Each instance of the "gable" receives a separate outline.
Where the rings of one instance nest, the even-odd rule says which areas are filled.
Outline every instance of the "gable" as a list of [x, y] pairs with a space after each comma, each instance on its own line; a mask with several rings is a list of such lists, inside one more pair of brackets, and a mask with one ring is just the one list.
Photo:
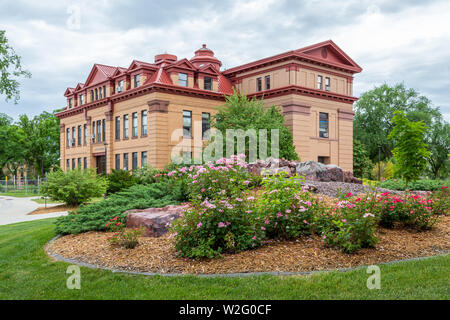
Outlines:
[[170, 66], [176, 67], [174, 66], [181, 68], [189, 69], [194, 70], [196, 69], [194, 65], [188, 60], [185, 58], [183, 59], [178, 61], [172, 65]]
[[[89, 86], [92, 84], [94, 84], [102, 82], [107, 81], [109, 77], [108, 76], [105, 72], [104, 70], [100, 70], [100, 68], [96, 63], [91, 70], [91, 71], [86, 81], [84, 87]], [[113, 67], [108, 67], [111, 68]]]
[[199, 69], [200, 72], [215, 74], [216, 75], [220, 73], [214, 68], [215, 67], [211, 64], [206, 64], [208, 65], [203, 66], [200, 68]]
[[295, 52], [301, 55], [306, 57], [310, 57], [315, 60], [325, 61], [333, 65], [340, 65], [344, 67], [347, 67], [352, 70], [359, 72], [363, 69], [358, 65], [342, 50], [333, 42], [334, 41], [329, 40], [324, 42], [296, 50]]

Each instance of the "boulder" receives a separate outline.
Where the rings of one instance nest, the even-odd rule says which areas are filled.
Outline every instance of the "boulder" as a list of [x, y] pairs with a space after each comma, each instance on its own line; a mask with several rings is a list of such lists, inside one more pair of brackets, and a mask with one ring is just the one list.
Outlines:
[[190, 206], [185, 204], [183, 205], [170, 205], [165, 207], [159, 208], [151, 208], [140, 210], [130, 210], [125, 213], [127, 213], [126, 224], [128, 228], [134, 228], [143, 227], [144, 231], [143, 236], [152, 237], [159, 237], [168, 232], [168, 229], [172, 221], [180, 217], [184, 210]]
[[327, 171], [326, 177], [324, 177], [328, 180], [322, 180], [325, 181], [333, 181], [344, 182], [344, 175], [343, 171], [340, 167], [336, 165], [330, 164], [331, 165], [326, 165]]
[[326, 175], [327, 171], [327, 167], [324, 164], [309, 160], [311, 161], [307, 161], [298, 163], [295, 170], [297, 174], [304, 175], [306, 180], [325, 181], [327, 180], [320, 180]]
[[288, 173], [286, 174], [290, 176], [292, 174], [292, 170], [289, 167], [285, 166], [287, 167], [273, 168], [262, 168], [261, 171], [261, 175], [272, 175], [277, 174], [283, 172]]
[[352, 172], [348, 171], [344, 171], [344, 182], [348, 183], [363, 184], [363, 182], [362, 180], [355, 177], [354, 177]]

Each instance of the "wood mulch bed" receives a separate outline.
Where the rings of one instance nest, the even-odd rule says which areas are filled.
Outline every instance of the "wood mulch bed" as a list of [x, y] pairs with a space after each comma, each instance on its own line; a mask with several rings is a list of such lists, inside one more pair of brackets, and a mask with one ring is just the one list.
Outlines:
[[63, 205], [49, 206], [46, 209], [45, 206], [41, 207], [40, 207], [29, 213], [27, 214], [29, 215], [44, 214], [48, 213], [61, 212], [68, 211], [72, 211], [78, 208], [79, 207], [73, 207], [62, 204]]
[[432, 230], [420, 232], [413, 230], [401, 228], [387, 229], [381, 228], [376, 232], [380, 240], [374, 249], [365, 249], [353, 254], [346, 254], [337, 249], [325, 247], [320, 238], [316, 236], [302, 238], [295, 241], [275, 241], [267, 244], [257, 249], [234, 254], [227, 254], [222, 258], [206, 260], [191, 260], [176, 257], [172, 240], [167, 235], [159, 238], [140, 238], [140, 243], [135, 249], [128, 249], [113, 247], [106, 241], [110, 233], [98, 232], [90, 232], [78, 235], [68, 235], [55, 240], [47, 246], [47, 250], [67, 258], [98, 265], [104, 267], [132, 271], [164, 273], [197, 274], [213, 274], [255, 272], [299, 272], [347, 268], [405, 259], [443, 254], [450, 251], [450, 216], [443, 216]]

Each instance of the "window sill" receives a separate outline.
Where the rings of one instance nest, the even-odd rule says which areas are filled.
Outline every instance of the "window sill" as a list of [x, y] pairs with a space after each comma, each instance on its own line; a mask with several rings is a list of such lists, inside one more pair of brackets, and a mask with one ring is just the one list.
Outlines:
[[146, 134], [144, 135], [139, 136], [142, 138], [145, 138], [149, 136]]

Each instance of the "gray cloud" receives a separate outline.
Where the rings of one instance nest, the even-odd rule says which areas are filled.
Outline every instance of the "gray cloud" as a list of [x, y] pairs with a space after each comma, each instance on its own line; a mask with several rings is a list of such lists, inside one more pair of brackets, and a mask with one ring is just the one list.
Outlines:
[[[23, 113], [33, 115], [45, 110], [51, 110], [65, 105], [63, 94], [67, 86], [75, 86], [77, 82], [84, 82], [93, 64], [102, 63], [127, 67], [134, 58], [152, 62], [155, 54], [166, 52], [174, 53], [179, 57], [192, 57], [194, 51], [204, 42], [213, 50], [227, 68], [331, 38], [365, 69], [355, 79], [355, 94], [359, 96], [363, 92], [385, 82], [391, 84], [402, 82], [428, 96], [446, 115], [450, 121], [450, 104], [448, 100], [450, 57], [450, 25], [444, 17], [450, 13], [449, 1], [355, 1], [328, 1], [324, 0], [294, 1], [261, 0], [245, 1], [128, 1], [110, 0], [88, 1], [31, 1], [18, 0], [0, 4], [0, 29], [7, 30], [7, 36], [17, 52], [23, 57], [23, 65], [33, 73], [32, 79], [21, 80], [22, 88], [21, 100], [17, 106], [0, 99], [0, 112], [5, 112], [15, 117]], [[78, 6], [80, 13], [80, 29], [68, 29], [69, 10], [70, 6]]]

